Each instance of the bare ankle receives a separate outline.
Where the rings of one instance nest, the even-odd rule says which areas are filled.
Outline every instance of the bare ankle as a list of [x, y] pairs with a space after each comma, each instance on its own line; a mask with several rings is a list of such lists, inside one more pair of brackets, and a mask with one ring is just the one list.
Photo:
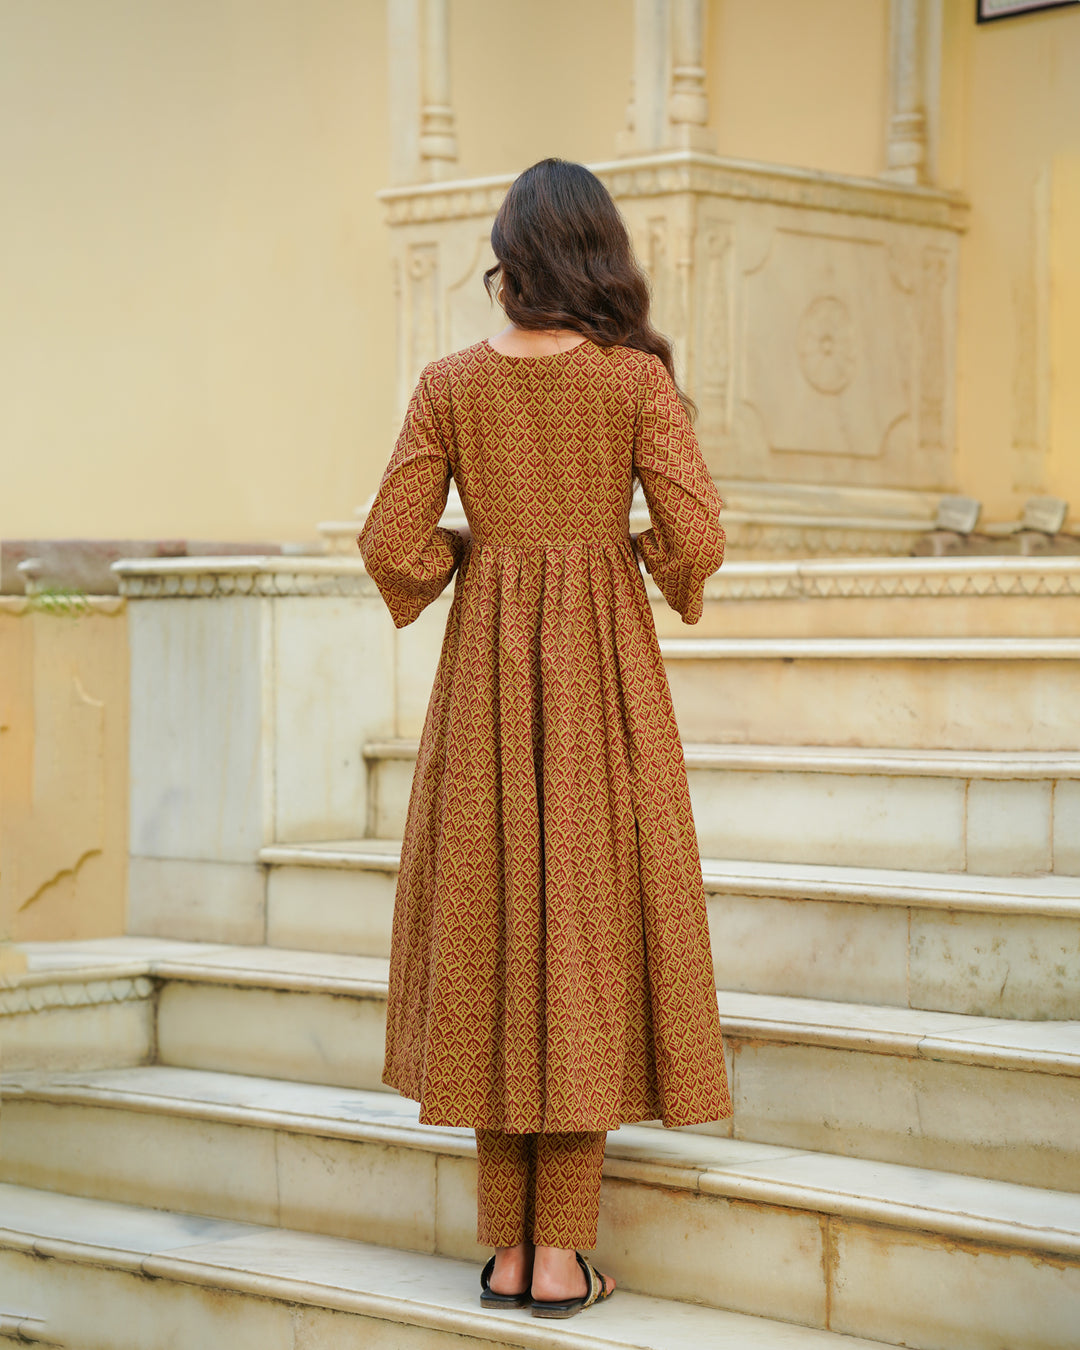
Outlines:
[[[576, 1249], [565, 1249], [538, 1244], [535, 1248], [532, 1277], [532, 1298], [544, 1301], [554, 1301], [585, 1296], [588, 1290], [588, 1280], [578, 1261]], [[615, 1282], [605, 1275], [606, 1284], [613, 1289]]]
[[518, 1293], [528, 1286], [531, 1273], [532, 1259], [532, 1243], [523, 1242], [511, 1247], [497, 1248], [495, 1254], [495, 1263], [490, 1282], [493, 1292], [502, 1293]]

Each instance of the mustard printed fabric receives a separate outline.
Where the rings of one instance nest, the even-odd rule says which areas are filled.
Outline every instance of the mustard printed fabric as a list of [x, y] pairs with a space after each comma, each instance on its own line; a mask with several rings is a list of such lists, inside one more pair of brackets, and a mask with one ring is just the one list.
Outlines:
[[596, 1246], [606, 1133], [602, 1132], [559, 1133], [543, 1132], [530, 1134], [477, 1130], [476, 1135], [477, 1163], [477, 1241], [481, 1246], [510, 1247], [526, 1241], [566, 1249], [581, 1248], [592, 1251]]
[[[704, 581], [723, 563], [722, 504], [672, 381], [658, 356], [584, 341], [551, 357], [509, 358], [483, 340], [425, 365], [357, 544], [398, 628], [408, 625], [454, 580], [453, 593], [409, 798], [394, 911], [383, 1082], [420, 1103], [420, 1122], [522, 1133], [601, 1131], [644, 1119], [675, 1126], [724, 1119], [732, 1113], [714, 985], [702, 875], [682, 746], [640, 564], [688, 624], [701, 618]], [[452, 475], [458, 486], [473, 540], [440, 525]], [[651, 528], [631, 538], [627, 521], [636, 466], [650, 511]]]

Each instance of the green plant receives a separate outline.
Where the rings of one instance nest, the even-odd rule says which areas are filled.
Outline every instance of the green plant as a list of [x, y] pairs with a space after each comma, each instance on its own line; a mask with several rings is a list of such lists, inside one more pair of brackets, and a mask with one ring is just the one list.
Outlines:
[[80, 589], [55, 586], [48, 586], [32, 591], [27, 598], [29, 610], [64, 616], [75, 616], [88, 612], [90, 608], [89, 601], [86, 593]]

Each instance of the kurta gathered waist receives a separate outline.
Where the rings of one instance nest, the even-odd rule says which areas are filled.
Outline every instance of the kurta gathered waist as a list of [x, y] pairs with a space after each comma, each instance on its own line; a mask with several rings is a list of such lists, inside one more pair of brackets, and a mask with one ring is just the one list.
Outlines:
[[628, 533], [625, 537], [583, 538], [562, 541], [542, 540], [507, 540], [497, 539], [491, 540], [477, 539], [474, 535], [469, 542], [475, 548], [500, 549], [516, 552], [536, 552], [557, 549], [622, 547], [632, 551], [633, 545]]

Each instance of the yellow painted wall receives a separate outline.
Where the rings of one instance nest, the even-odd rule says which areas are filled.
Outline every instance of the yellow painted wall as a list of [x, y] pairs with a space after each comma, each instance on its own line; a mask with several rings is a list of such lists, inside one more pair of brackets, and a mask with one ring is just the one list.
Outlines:
[[[383, 211], [372, 195], [389, 181], [386, 0], [6, 0], [0, 74], [8, 114], [0, 122], [0, 180], [20, 186], [0, 225], [0, 443], [5, 447], [0, 536], [95, 536], [209, 539], [312, 539], [318, 520], [348, 514], [382, 470], [396, 431], [392, 292]], [[514, 170], [548, 153], [604, 158], [623, 119], [632, 40], [622, 0], [493, 6], [486, 0], [456, 0], [453, 6], [453, 76], [464, 174]]]
[[0, 177], [9, 187], [0, 246], [0, 439], [5, 449], [0, 535], [306, 539], [330, 508], [357, 499], [369, 446], [386, 428], [380, 392], [390, 383], [392, 350], [384, 331], [392, 308], [382, 222], [371, 196], [386, 180], [384, 4], [369, 0], [5, 0], [0, 72], [5, 111], [0, 132]]
[[71, 939], [112, 935], [123, 931], [127, 892], [128, 678], [127, 620], [123, 600], [99, 599], [77, 614], [34, 611], [24, 600], [0, 599], [0, 940]]
[[1051, 167], [1050, 331], [1049, 350], [1052, 363], [1049, 418], [1049, 461], [1047, 480], [1073, 503], [1073, 516], [1080, 519], [1080, 146], [1055, 157]]
[[450, 0], [452, 89], [459, 135], [459, 167], [455, 177], [518, 172], [541, 158], [553, 155], [588, 162], [612, 158], [616, 133], [624, 124], [633, 58], [632, 18], [627, 0], [497, 0]]
[[708, 9], [706, 33], [710, 115], [720, 154], [863, 176], [879, 175], [885, 161], [883, 132], [887, 95], [888, 0], [713, 0]]
[[[962, 0], [946, 0], [947, 19], [942, 174], [947, 185], [961, 187], [972, 203], [970, 230], [963, 244], [961, 269], [958, 413], [959, 449], [957, 477], [964, 489], [983, 500], [989, 516], [1012, 517], [1023, 498], [1040, 488], [1072, 500], [1074, 517], [1080, 517], [1080, 285], [1076, 250], [1080, 234], [1080, 10], [1062, 9], [976, 27]], [[1025, 473], [1020, 448], [1036, 442]], [[1041, 447], [1044, 468], [1037, 473]]]

